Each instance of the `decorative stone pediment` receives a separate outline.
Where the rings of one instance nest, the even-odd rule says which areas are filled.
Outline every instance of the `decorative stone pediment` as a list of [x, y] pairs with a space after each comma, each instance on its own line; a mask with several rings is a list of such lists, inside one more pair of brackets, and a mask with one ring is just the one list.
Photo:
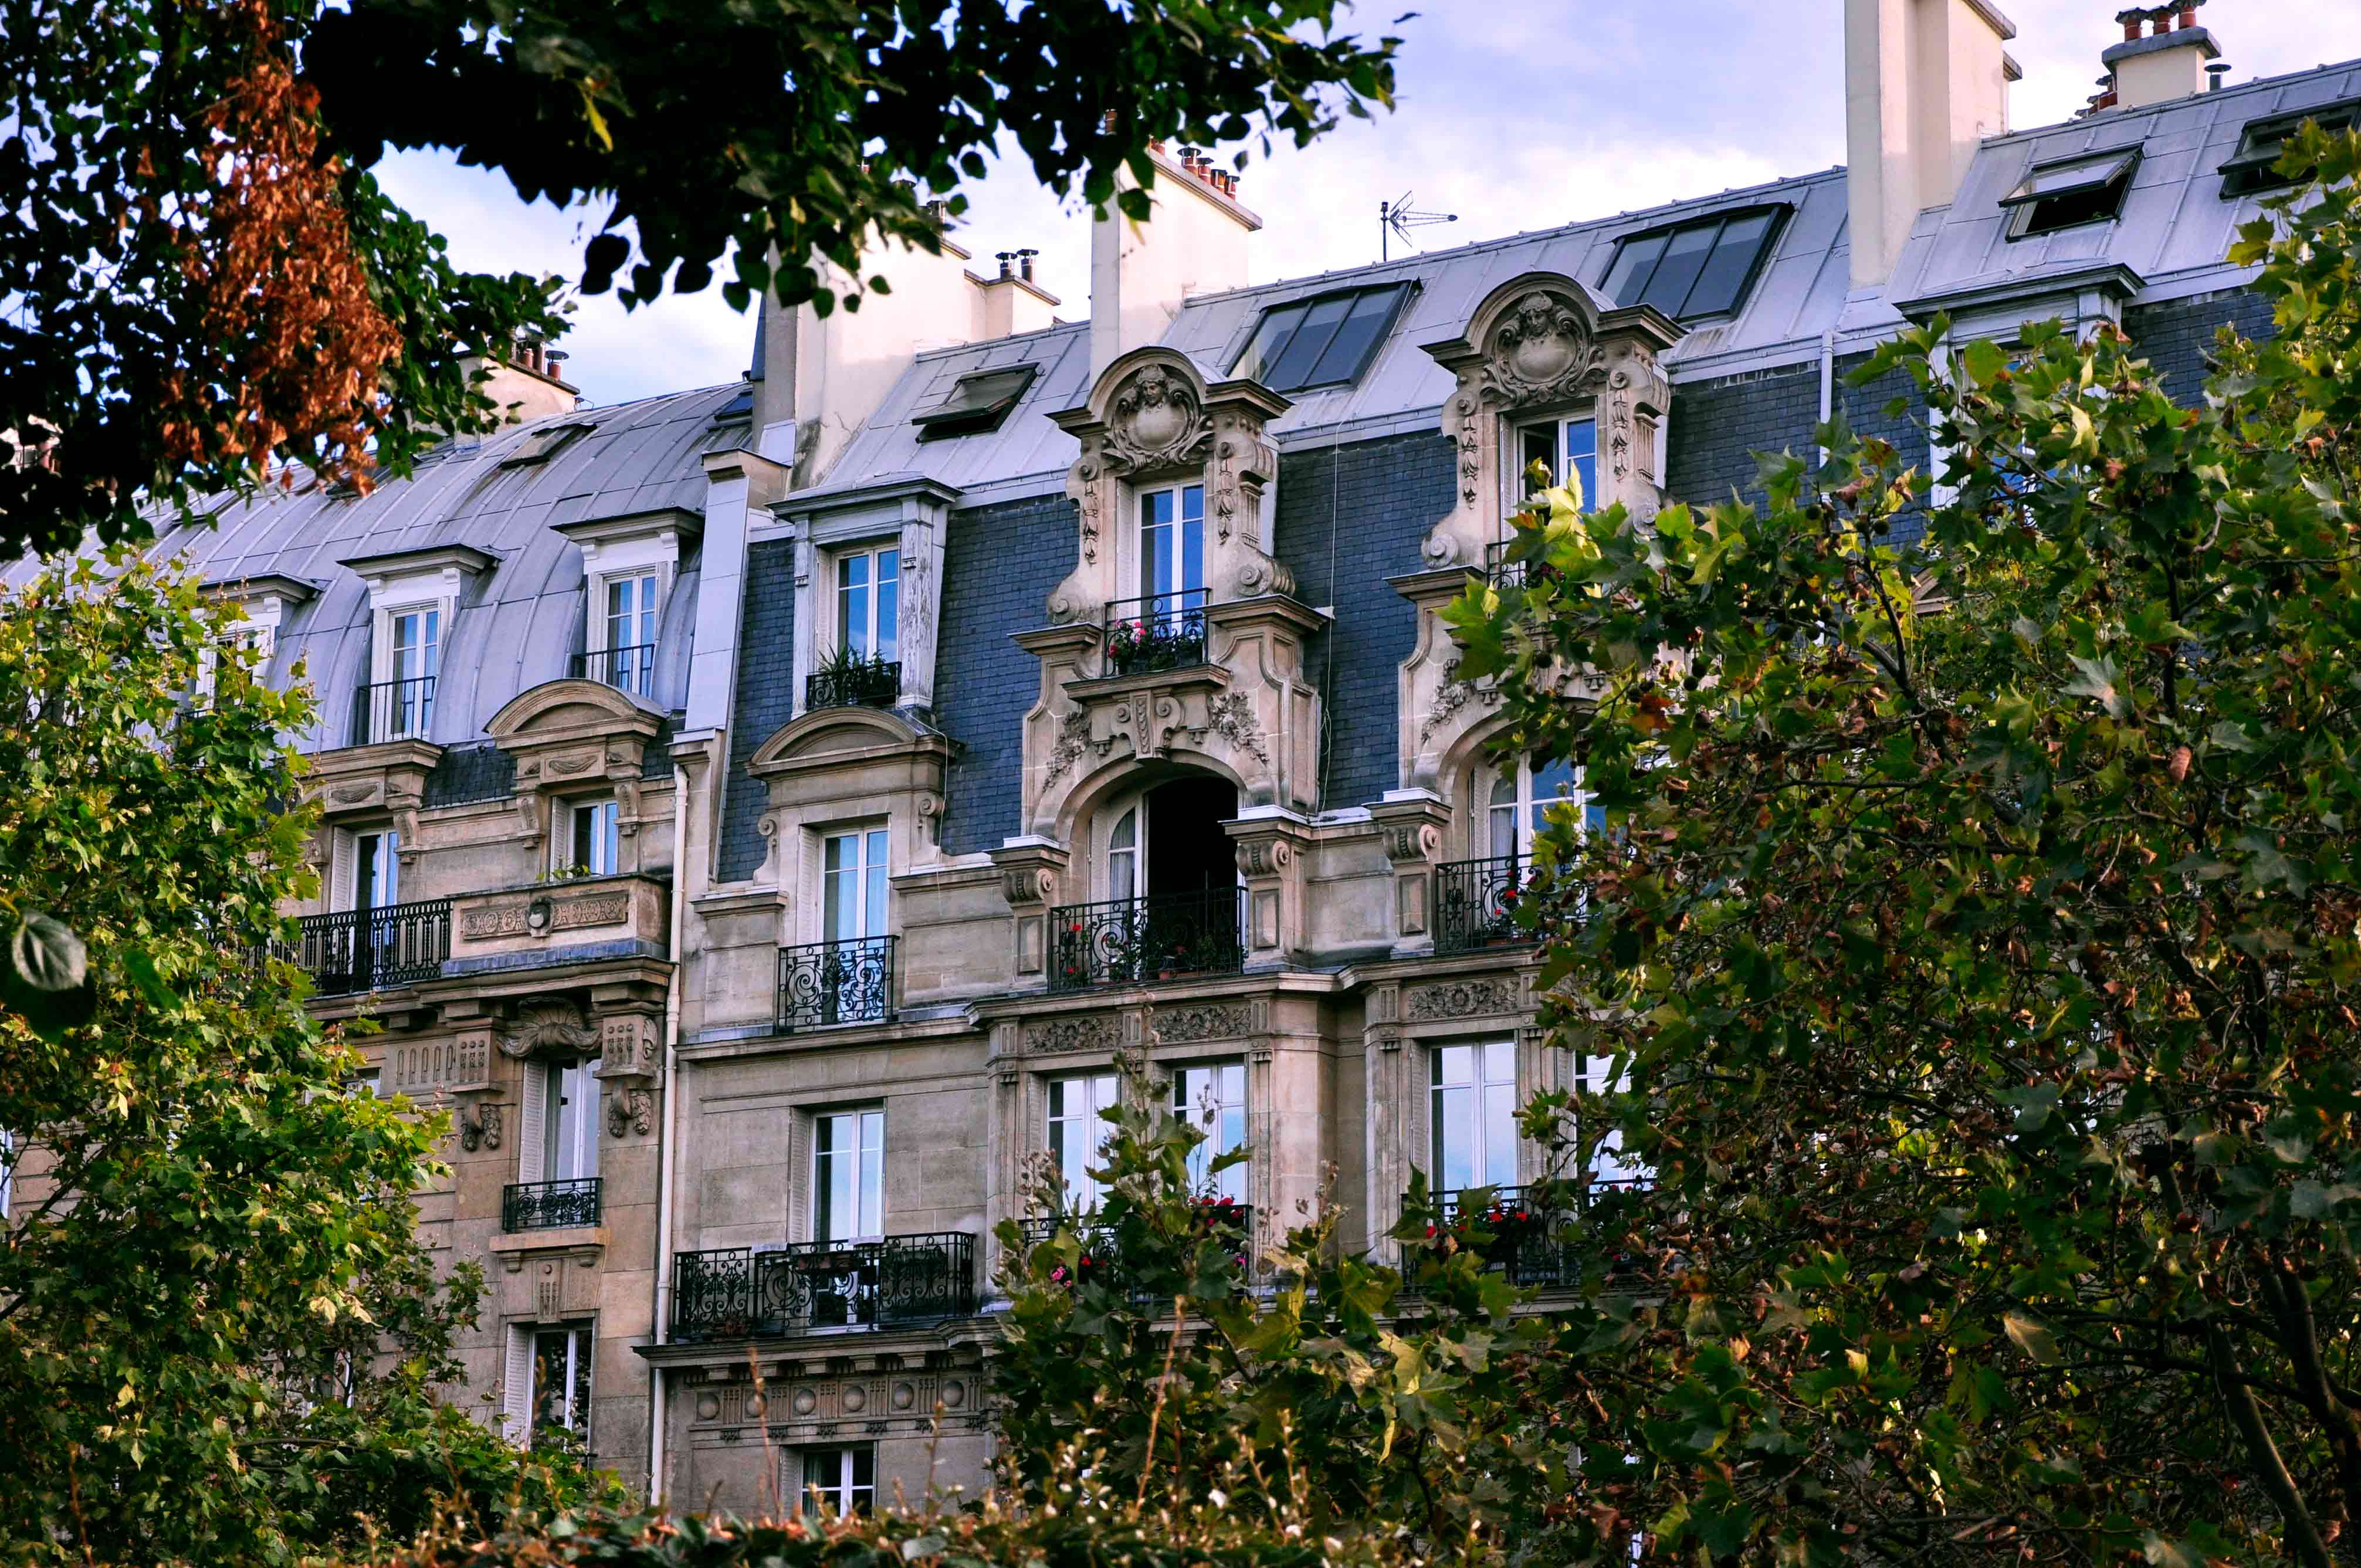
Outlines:
[[1621, 502], [1639, 517], [1653, 517], [1661, 505], [1660, 441], [1671, 388], [1657, 356], [1683, 336], [1683, 329], [1651, 306], [1616, 307], [1582, 283], [1560, 274], [1535, 271], [1512, 280], [1494, 290], [1472, 314], [1465, 335], [1424, 346], [1455, 377], [1455, 389], [1443, 409], [1443, 429], [1458, 451], [1455, 509], [1429, 533], [1422, 554], [1433, 567], [1481, 565], [1486, 546], [1500, 538], [1514, 484], [1510, 444], [1521, 416], [1590, 411], [1599, 430], [1598, 495], [1587, 499], [1596, 509]]
[[1206, 578], [1211, 602], [1292, 592], [1292, 576], [1271, 554], [1270, 485], [1277, 473], [1277, 454], [1265, 427], [1290, 406], [1290, 400], [1246, 378], [1208, 383], [1185, 355], [1153, 345], [1120, 356], [1101, 376], [1082, 406], [1051, 416], [1081, 444], [1066, 488], [1080, 508], [1079, 562], [1050, 597], [1047, 609], [1054, 625], [1095, 620], [1106, 605], [1137, 596], [1138, 568], [1127, 522], [1136, 513], [1128, 498], [1136, 488], [1162, 483], [1200, 483], [1204, 487]]
[[420, 844], [418, 820], [426, 780], [443, 752], [441, 747], [420, 739], [406, 739], [368, 746], [324, 750], [312, 754], [312, 772], [303, 784], [305, 800], [319, 806], [324, 823], [313, 858], [325, 874], [335, 824], [361, 820], [390, 820], [400, 834], [400, 858], [405, 866], [414, 863]]
[[818, 888], [818, 838], [847, 824], [883, 817], [891, 836], [890, 864], [899, 871], [931, 861], [937, 856], [950, 744], [946, 737], [898, 710], [851, 707], [815, 709], [779, 729], [757, 749], [747, 766], [767, 790], [767, 806], [757, 824], [768, 851], [753, 880], [771, 883], [791, 907], [782, 941], [819, 940], [818, 901], [796, 894]]
[[637, 868], [636, 838], [640, 824], [643, 759], [663, 723], [663, 714], [650, 704], [603, 682], [569, 678], [544, 683], [519, 695], [494, 715], [485, 729], [495, 743], [516, 759], [516, 838], [538, 839], [546, 832], [548, 801], [552, 796], [608, 789], [617, 798], [619, 836], [627, 841], [621, 870]]

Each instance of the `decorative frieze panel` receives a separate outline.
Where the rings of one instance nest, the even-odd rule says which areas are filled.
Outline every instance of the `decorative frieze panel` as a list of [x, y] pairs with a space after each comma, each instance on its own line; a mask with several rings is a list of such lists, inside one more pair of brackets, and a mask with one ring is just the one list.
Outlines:
[[480, 941], [620, 924], [628, 921], [631, 906], [627, 894], [617, 892], [586, 896], [521, 899], [480, 905], [461, 910], [460, 937], [464, 941]]
[[1264, 1032], [1267, 1027], [1267, 1003], [1240, 1002], [1158, 1007], [1152, 1014], [1150, 1028], [1155, 1041], [1167, 1046], [1238, 1039]]
[[1424, 984], [1407, 985], [1402, 988], [1403, 1017], [1412, 1024], [1518, 1014], [1527, 1009], [1523, 983], [1518, 976], [1471, 976]]
[[733, 1428], [765, 1427], [773, 1439], [789, 1443], [930, 1432], [939, 1414], [946, 1427], [979, 1427], [989, 1421], [988, 1382], [976, 1367], [885, 1369], [866, 1374], [796, 1374], [757, 1382], [706, 1383], [682, 1388], [694, 1432], [728, 1439]]

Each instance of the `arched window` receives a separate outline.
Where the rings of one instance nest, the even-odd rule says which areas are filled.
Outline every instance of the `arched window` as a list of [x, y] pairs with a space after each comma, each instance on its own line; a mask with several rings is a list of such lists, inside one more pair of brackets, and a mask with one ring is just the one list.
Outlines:
[[1141, 806], [1134, 806], [1123, 811], [1110, 833], [1108, 860], [1109, 894], [1110, 899], [1128, 900], [1137, 895], [1140, 884], [1139, 869], [1141, 861], [1140, 825]]
[[1577, 830], [1586, 833], [1600, 830], [1604, 824], [1604, 811], [1583, 791], [1581, 769], [1569, 762], [1554, 760], [1536, 767], [1529, 762], [1498, 770], [1491, 774], [1480, 852], [1493, 859], [1530, 857], [1536, 837], [1547, 828], [1550, 809], [1570, 802], [1577, 810]]

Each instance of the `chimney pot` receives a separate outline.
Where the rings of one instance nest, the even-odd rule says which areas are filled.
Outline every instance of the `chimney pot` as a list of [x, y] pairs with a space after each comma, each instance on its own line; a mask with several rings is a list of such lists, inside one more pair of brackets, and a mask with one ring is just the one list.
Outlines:
[[1015, 253], [1020, 269], [1019, 276], [1028, 282], [1034, 280], [1035, 257], [1038, 253], [1034, 248], [1023, 248]]

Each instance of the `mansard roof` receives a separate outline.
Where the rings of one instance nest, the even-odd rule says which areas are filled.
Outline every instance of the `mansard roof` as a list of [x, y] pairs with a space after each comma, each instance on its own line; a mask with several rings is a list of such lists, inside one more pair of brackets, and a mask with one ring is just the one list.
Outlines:
[[[729, 385], [573, 411], [434, 448], [411, 481], [388, 483], [363, 496], [277, 490], [224, 508], [210, 528], [171, 528], [149, 547], [209, 582], [282, 576], [321, 585], [317, 598], [291, 609], [278, 634], [273, 665], [281, 677], [301, 658], [320, 700], [320, 727], [296, 742], [306, 749], [343, 745], [352, 689], [368, 678], [371, 613], [364, 580], [339, 562], [466, 545], [489, 557], [445, 635], [432, 740], [453, 744], [480, 738], [489, 718], [521, 693], [566, 674], [581, 642], [583, 571], [579, 547], [554, 525], [673, 508], [701, 511], [707, 496], [702, 454], [743, 444], [744, 423], [717, 425], [713, 416], [741, 390]], [[694, 617], [697, 569], [686, 562], [659, 630], [659, 670], [679, 671]], [[571, 422], [593, 427], [544, 462], [504, 466], [549, 427]], [[676, 706], [678, 692], [656, 692], [659, 706]]]

